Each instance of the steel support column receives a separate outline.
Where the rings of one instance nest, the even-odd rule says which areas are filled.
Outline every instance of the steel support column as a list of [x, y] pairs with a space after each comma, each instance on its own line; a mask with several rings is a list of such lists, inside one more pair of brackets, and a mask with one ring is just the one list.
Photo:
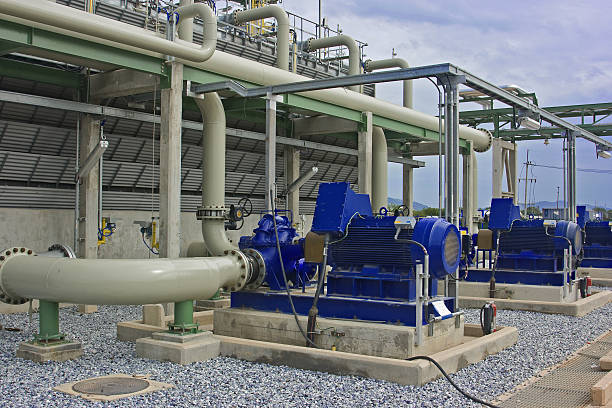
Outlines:
[[169, 78], [169, 87], [162, 90], [161, 95], [160, 155], [160, 171], [159, 194], [160, 223], [159, 250], [160, 257], [171, 258], [178, 258], [180, 251], [180, 201], [181, 191], [180, 187], [181, 175], [181, 133], [182, 111], [183, 73], [183, 64], [171, 61], [168, 65], [171, 72]]
[[[285, 189], [300, 177], [300, 151], [294, 147], [285, 146], [284, 150], [285, 180]], [[295, 228], [295, 224], [299, 223], [299, 188], [287, 193], [286, 201], [286, 208], [292, 212]]]
[[[358, 183], [359, 193], [370, 194], [372, 193], [372, 121], [372, 112], [364, 112], [362, 115], [363, 119], [358, 130]], [[379, 209], [375, 209], [376, 212]]]
[[[409, 214], [413, 216], [414, 206], [414, 185], [413, 180], [414, 166], [407, 164], [403, 164], [402, 190], [403, 194], [402, 198], [403, 204], [407, 206], [409, 210]], [[412, 156], [409, 156], [409, 159], [412, 159]]]
[[276, 129], [276, 114], [277, 96], [269, 93], [266, 97], [266, 123], [265, 146], [265, 189], [266, 207], [268, 211], [272, 211], [271, 200], [276, 200]]
[[575, 222], [577, 218], [576, 213], [576, 170], [575, 147], [576, 134], [572, 131], [566, 131], [567, 143], [567, 173], [568, 207], [568, 220]]

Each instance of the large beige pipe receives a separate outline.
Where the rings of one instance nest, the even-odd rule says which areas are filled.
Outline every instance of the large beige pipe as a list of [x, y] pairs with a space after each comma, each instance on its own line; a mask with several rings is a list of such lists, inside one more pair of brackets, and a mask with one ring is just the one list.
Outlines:
[[[348, 48], [349, 60], [349, 75], [357, 75], [361, 73], [360, 62], [360, 55], [359, 48], [355, 40], [351, 37], [347, 35], [339, 35], [335, 36], [316, 39], [311, 37], [307, 42], [305, 48], [307, 52], [313, 52], [317, 50], [331, 47], [344, 46]], [[360, 85], [352, 86], [347, 88], [359, 93]]]
[[[108, 27], [120, 27], [130, 30], [130, 34], [156, 37], [155, 33], [144, 29], [78, 11], [69, 7], [46, 2], [43, 9], [38, 4], [42, 1], [20, 2], [16, 0], [1, 0], [0, 5], [0, 13], [10, 13], [0, 15], [0, 19], [27, 25], [122, 49], [163, 59], [164, 53], [155, 53], [150, 50], [131, 46], [121, 41], [116, 42], [105, 40], [95, 36], [81, 34], [79, 29], [71, 31], [63, 30], [49, 21], [45, 24], [37, 21], [45, 21], [45, 13], [49, 8], [60, 9], [63, 17], [78, 20], [82, 25], [86, 25], [91, 17], [103, 18]], [[437, 132], [439, 118], [399, 106], [362, 94], [341, 88], [299, 93], [306, 97], [362, 112], [371, 112], [376, 115]], [[266, 86], [310, 80], [309, 78], [217, 50], [208, 61], [197, 63], [187, 60], [180, 61], [187, 65], [243, 81]], [[461, 139], [473, 141], [475, 150], [481, 152], [489, 149], [491, 142], [491, 134], [465, 126], [460, 126], [458, 135]], [[185, 42], [179, 39], [174, 42], [180, 46], [197, 49], [197, 45]], [[33, 14], [37, 15], [34, 20], [27, 17]], [[8, 9], [5, 5], [10, 3], [14, 5]]]
[[259, 7], [242, 11], [235, 11], [232, 15], [234, 25], [240, 25], [252, 21], [270, 18], [276, 19], [277, 27], [276, 38], [277, 36], [277, 67], [284, 70], [289, 70], [289, 19], [287, 14], [281, 7], [273, 5]]
[[220, 98], [217, 93], [206, 93], [203, 99], [198, 98], [194, 99], [200, 110], [203, 118], [202, 163], [202, 208], [204, 212], [202, 218], [202, 232], [205, 244], [209, 252], [215, 256], [223, 255], [228, 251], [237, 249], [228, 239], [224, 229], [225, 175], [226, 121], [224, 108]]
[[85, 259], [53, 258], [34, 256], [10, 256], [0, 267], [0, 284], [3, 291], [10, 297], [82, 304], [142, 304], [175, 302], [194, 299], [206, 299], [212, 297], [220, 287], [230, 288], [243, 279], [240, 275], [245, 273], [241, 266], [246, 264], [243, 256], [237, 253], [231, 256], [203, 258], [159, 259]]
[[[365, 63], [365, 72], [371, 72], [376, 70], [392, 68], [409, 68], [407, 61], [401, 58], [389, 58], [391, 59], [375, 60], [367, 60]], [[403, 80], [403, 106], [409, 108], [413, 108], [413, 80]]]
[[382, 207], [388, 207], [388, 165], [388, 155], [386, 138], [383, 129], [379, 127], [373, 127], [372, 134], [372, 206], [375, 213]]
[[[0, 12], [19, 17], [24, 19], [91, 36], [110, 41], [121, 43], [146, 50], [195, 62], [207, 61], [214, 52], [216, 47], [216, 19], [211, 9], [203, 4], [198, 4], [197, 15], [204, 19], [205, 34], [209, 34], [211, 25], [213, 36], [209, 38], [205, 37], [201, 47], [197, 48], [191, 47], [185, 44], [179, 44], [156, 36], [152, 36], [144, 30], [135, 30], [133, 26], [115, 21], [111, 22], [108, 18], [43, 0], [30, 0], [26, 2], [19, 0], [1, 0], [0, 5]], [[194, 12], [193, 9], [182, 10], [180, 7], [176, 12]], [[191, 8], [197, 5], [186, 6]]]

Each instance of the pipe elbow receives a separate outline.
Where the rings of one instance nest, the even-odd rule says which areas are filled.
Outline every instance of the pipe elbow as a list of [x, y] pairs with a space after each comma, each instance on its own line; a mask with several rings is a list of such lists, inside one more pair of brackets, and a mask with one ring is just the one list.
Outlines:
[[477, 130], [481, 132], [485, 136], [484, 138], [485, 142], [480, 144], [474, 144], [474, 151], [481, 153], [484, 152], [488, 151], [492, 144], [493, 137], [490, 131], [486, 129], [482, 128], [479, 128], [475, 130]]
[[212, 9], [207, 5], [203, 3], [197, 3], [180, 7], [176, 11], [179, 16], [179, 26], [187, 20], [197, 17], [203, 20], [203, 37], [202, 44], [199, 51], [198, 59], [193, 61], [199, 62], [203, 62], [209, 59], [214, 53], [216, 49], [217, 35], [217, 19]]
[[286, 12], [281, 7], [274, 5], [267, 5], [269, 6], [260, 7], [248, 10], [233, 11], [231, 21], [232, 19], [236, 26], [250, 21], [267, 18], [274, 18], [277, 22], [278, 26], [289, 26], [289, 18]]
[[391, 59], [375, 60], [367, 60], [364, 65], [365, 71], [370, 72], [381, 69], [392, 68], [402, 68], [402, 69], [410, 67], [407, 61], [401, 58], [389, 58]]

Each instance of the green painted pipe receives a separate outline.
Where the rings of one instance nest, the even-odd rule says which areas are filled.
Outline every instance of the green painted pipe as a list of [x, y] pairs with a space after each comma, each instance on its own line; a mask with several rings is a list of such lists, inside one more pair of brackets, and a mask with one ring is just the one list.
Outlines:
[[186, 301], [176, 302], [174, 309], [174, 326], [183, 327], [187, 327], [193, 325], [193, 300], [187, 300]]
[[40, 300], [39, 303], [39, 331], [38, 338], [42, 340], [47, 339], [55, 339], [60, 336], [59, 329], [59, 303]]

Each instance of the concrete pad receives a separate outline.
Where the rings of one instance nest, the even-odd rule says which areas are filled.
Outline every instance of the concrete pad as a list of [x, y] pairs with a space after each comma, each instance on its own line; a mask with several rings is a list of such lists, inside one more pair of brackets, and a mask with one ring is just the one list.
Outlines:
[[591, 268], [579, 267], [578, 272], [579, 276], [590, 276], [591, 278], [612, 279], [612, 268]]
[[578, 300], [574, 302], [568, 303], [541, 301], [536, 301], [492, 298], [486, 297], [470, 297], [460, 296], [458, 300], [459, 307], [464, 308], [479, 308], [488, 301], [494, 300], [498, 309], [503, 310], [522, 310], [542, 313], [559, 314], [563, 314], [573, 316], [583, 316], [600, 307], [612, 301], [612, 291], [600, 291], [586, 298]]
[[[113, 401], [124, 398], [167, 389], [175, 387], [173, 385], [150, 380], [147, 376], [137, 375], [114, 374], [114, 375], [105, 376], [90, 378], [69, 383], [60, 385], [53, 388], [53, 390], [75, 396], [79, 396], [90, 401]], [[136, 378], [146, 380], [149, 384], [149, 386], [143, 390], [136, 392], [124, 394], [110, 395], [102, 395], [86, 394], [78, 392], [73, 389], [73, 386], [79, 382], [96, 379], [103, 379], [106, 378]]]
[[219, 299], [196, 300], [195, 305], [195, 311], [211, 310], [223, 308], [229, 308], [231, 304], [231, 299], [228, 297], [223, 297]]
[[201, 332], [194, 334], [181, 335], [166, 333], [154, 333], [152, 338], [141, 338], [136, 341], [136, 352], [137, 356], [144, 358], [162, 361], [168, 361], [184, 365], [195, 362], [204, 361], [220, 356], [220, 340], [214, 336], [209, 332]]
[[[164, 316], [164, 326], [159, 326], [146, 324], [141, 320], [121, 322], [117, 323], [117, 339], [121, 341], [126, 341], [133, 342], [140, 338], [150, 337], [153, 333], [160, 332], [167, 329], [168, 323], [173, 322], [173, 316]], [[213, 311], [194, 312], [194, 322], [198, 323], [200, 330], [212, 331], [213, 327]]]
[[[350, 353], [266, 342], [222, 336], [215, 336], [221, 340], [220, 355], [251, 361], [277, 365], [281, 364], [297, 368], [328, 372], [341, 375], [353, 375], [389, 381], [401, 384], [421, 386], [441, 376], [437, 368], [427, 361], [411, 361], [382, 357], [361, 355]], [[429, 355], [440, 363], [447, 372], [452, 373], [516, 343], [519, 331], [511, 327], [504, 327], [488, 336], [480, 337], [438, 353]], [[469, 329], [473, 332], [477, 329]]]
[[[317, 318], [318, 331], [313, 342], [322, 348], [357, 354], [402, 359], [416, 354], [429, 355], [463, 343], [464, 329], [464, 317], [460, 315], [458, 326], [453, 318], [434, 323], [433, 335], [429, 337], [427, 325], [423, 327], [423, 345], [415, 346], [415, 327], [382, 323], [325, 318]], [[297, 326], [294, 316], [290, 314], [232, 308], [215, 310], [214, 315], [214, 331], [217, 335], [299, 346], [305, 346], [305, 341]], [[307, 316], [298, 316], [303, 329], [307, 326]]]
[[[501, 299], [527, 300], [557, 302], [564, 302], [562, 303], [574, 302], [580, 299], [579, 286], [577, 282], [569, 287], [567, 295], [564, 297], [563, 286], [548, 286], [536, 285], [496, 283], [496, 293], [495, 297]], [[489, 297], [489, 283], [460, 281], [459, 286], [459, 292], [460, 296], [471, 297]]]
[[612, 401], [612, 372], [609, 372], [591, 388], [592, 405], [597, 406], [604, 406]]
[[55, 361], [61, 362], [77, 358], [83, 355], [83, 350], [81, 342], [63, 342], [46, 346], [31, 342], [21, 342], [15, 355], [18, 357], [36, 362]]
[[89, 314], [94, 313], [98, 311], [98, 306], [96, 305], [86, 305], [80, 304], [82, 305], [78, 305], [78, 312], [84, 314]]

